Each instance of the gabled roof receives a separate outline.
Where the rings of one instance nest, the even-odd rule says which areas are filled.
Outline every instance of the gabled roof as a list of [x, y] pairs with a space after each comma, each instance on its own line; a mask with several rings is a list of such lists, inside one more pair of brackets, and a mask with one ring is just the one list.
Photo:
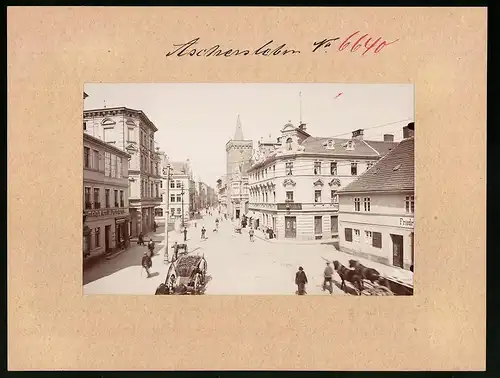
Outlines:
[[368, 192], [391, 191], [414, 191], [414, 176], [415, 172], [414, 161], [414, 137], [403, 140], [394, 148], [357, 179], [344, 188], [339, 190], [339, 194], [353, 192]]
[[187, 163], [185, 162], [176, 162], [174, 161], [169, 163], [173, 171], [173, 174], [188, 174], [189, 172], [189, 167]]

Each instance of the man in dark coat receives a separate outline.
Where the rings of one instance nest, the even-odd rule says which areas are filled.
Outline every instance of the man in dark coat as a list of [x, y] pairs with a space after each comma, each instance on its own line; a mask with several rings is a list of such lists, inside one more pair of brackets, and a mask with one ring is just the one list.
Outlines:
[[187, 231], [188, 233], [186, 226], [183, 231], [184, 237], [184, 241], [187, 241]]
[[302, 267], [298, 267], [298, 271], [296, 274], [295, 283], [298, 287], [298, 292], [297, 290], [298, 295], [306, 295], [305, 286], [308, 282], [307, 277]]

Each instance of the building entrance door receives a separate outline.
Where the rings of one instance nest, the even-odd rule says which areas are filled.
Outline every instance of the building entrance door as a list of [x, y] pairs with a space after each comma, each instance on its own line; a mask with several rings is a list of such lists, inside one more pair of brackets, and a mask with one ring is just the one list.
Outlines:
[[240, 217], [240, 210], [238, 209], [236, 209], [236, 219], [239, 219]]
[[403, 237], [402, 235], [398, 235], [390, 234], [393, 244], [393, 265], [398, 267], [403, 268]]
[[110, 239], [111, 235], [110, 234], [111, 230], [111, 226], [110, 225], [106, 225], [105, 228], [105, 252], [108, 253], [110, 249]]
[[285, 217], [285, 238], [295, 238], [296, 236], [296, 217]]

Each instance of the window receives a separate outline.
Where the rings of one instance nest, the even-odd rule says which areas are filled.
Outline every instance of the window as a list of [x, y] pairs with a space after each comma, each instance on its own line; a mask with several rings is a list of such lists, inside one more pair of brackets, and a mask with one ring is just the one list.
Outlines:
[[110, 155], [111, 161], [111, 177], [117, 177], [117, 156], [115, 155]]
[[154, 197], [154, 185], [152, 182], [150, 185], [150, 197]]
[[94, 188], [94, 209], [100, 209], [100, 189], [98, 188]]
[[374, 164], [373, 162], [368, 162], [367, 165], [367, 170], [371, 168]]
[[172, 181], [170, 183], [170, 188], [175, 188], [175, 183], [176, 182]]
[[405, 199], [405, 205], [406, 213], [413, 214], [414, 212], [414, 196], [406, 196]]
[[118, 198], [118, 190], [114, 190], [114, 207], [117, 208], [119, 207]]
[[337, 162], [331, 162], [330, 165], [330, 174], [333, 175], [337, 175]]
[[356, 176], [357, 174], [357, 163], [351, 163], [351, 174], [352, 176]]
[[372, 235], [372, 245], [373, 247], [382, 248], [382, 234], [378, 232], [373, 232]]
[[98, 228], [95, 228], [95, 248], [100, 247], [100, 227], [96, 227]]
[[175, 196], [173, 193], [170, 197], [170, 202], [175, 202]]
[[181, 188], [181, 181], [176, 181], [176, 188]]
[[162, 186], [163, 181], [160, 181], [160, 188], [163, 188], [163, 184]]
[[88, 128], [86, 128], [87, 123], [85, 120], [83, 123], [83, 129], [84, 131]]
[[291, 175], [293, 174], [292, 169], [293, 171], [293, 162], [287, 162], [286, 165], [286, 175]]
[[277, 192], [273, 191], [273, 202], [276, 202], [276, 193]]
[[121, 208], [125, 207], [124, 204], [124, 194], [123, 190], [120, 190], [120, 207], [123, 207]]
[[86, 147], [84, 147], [84, 168], [90, 168], [90, 148]]
[[317, 175], [321, 174], [321, 162], [314, 162], [314, 174]]
[[360, 237], [360, 230], [358, 229], [354, 229], [354, 236], [353, 240], [355, 243], [359, 243]]
[[321, 202], [321, 190], [315, 190], [314, 195], [314, 202], [318, 203]]
[[353, 238], [352, 240], [352, 229], [350, 228], [345, 228], [345, 240], [348, 242], [352, 242]]
[[365, 231], [365, 240], [366, 244], [371, 245], [373, 244], [372, 233], [371, 231]]
[[150, 173], [153, 174], [154, 172], [153, 166], [153, 162], [151, 160], [150, 163]]
[[99, 168], [99, 151], [97, 150], [93, 150], [93, 155], [92, 168], [96, 170], [100, 169]]
[[84, 195], [85, 209], [90, 209], [92, 208], [91, 199], [91, 188], [89, 187], [85, 187], [84, 190]]
[[116, 176], [117, 178], [121, 178], [122, 176], [122, 158], [117, 156], [116, 159], [117, 166], [116, 171]]
[[111, 171], [111, 155], [109, 152], [105, 152], [105, 176], [106, 176], [110, 177]]
[[127, 141], [131, 142], [134, 141], [134, 128], [132, 127], [128, 127]]
[[334, 203], [338, 203], [338, 199], [337, 190], [331, 190], [331, 202]]
[[177, 213], [180, 214], [181, 212], [181, 208], [177, 208]]
[[370, 203], [371, 201], [369, 197], [365, 197], [364, 200], [364, 210], [365, 212], [369, 212], [371, 209], [371, 205]]
[[177, 195], [176, 198], [177, 198], [177, 202], [182, 202], [182, 197], [181, 199], [182, 196], [181, 195]]
[[286, 141], [286, 150], [290, 150], [288, 151], [292, 150], [292, 138], [288, 138]]
[[333, 146], [333, 142], [332, 140], [328, 140], [327, 143], [327, 148], [332, 148]]
[[105, 189], [105, 208], [109, 208], [110, 206], [110, 189]]
[[358, 197], [354, 198], [354, 210], [356, 211], [360, 211], [360, 198], [356, 198]]
[[286, 191], [286, 202], [293, 202], [293, 191]]

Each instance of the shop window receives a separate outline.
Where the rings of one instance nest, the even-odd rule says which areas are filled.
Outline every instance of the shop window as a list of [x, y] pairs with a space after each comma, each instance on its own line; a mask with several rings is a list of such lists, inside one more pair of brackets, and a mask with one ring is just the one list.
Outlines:
[[352, 229], [350, 228], [345, 228], [345, 240], [348, 242], [352, 242], [353, 238], [352, 237]]

